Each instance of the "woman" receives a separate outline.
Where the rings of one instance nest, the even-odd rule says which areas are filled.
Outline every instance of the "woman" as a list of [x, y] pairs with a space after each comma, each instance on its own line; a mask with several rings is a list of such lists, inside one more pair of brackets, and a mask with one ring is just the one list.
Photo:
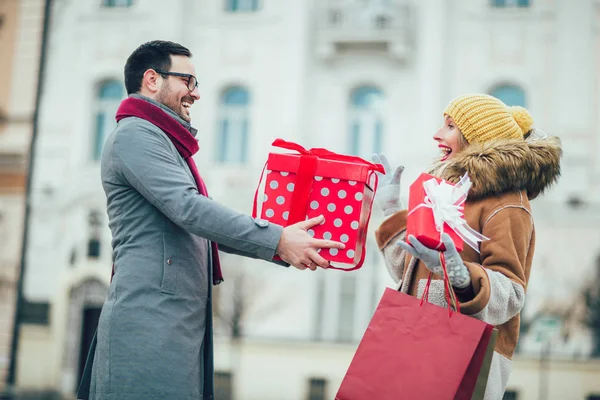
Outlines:
[[[452, 101], [444, 112], [444, 123], [434, 136], [442, 155], [428, 173], [456, 184], [466, 172], [473, 182], [463, 212], [468, 225], [488, 238], [479, 245], [479, 253], [467, 245], [459, 255], [448, 235], [443, 235], [449, 279], [460, 305], [461, 312], [494, 325], [499, 331], [485, 397], [490, 400], [501, 399], [506, 388], [511, 368], [511, 359], [518, 341], [521, 310], [523, 306], [535, 245], [535, 231], [529, 202], [558, 179], [562, 152], [558, 138], [546, 136], [532, 129], [533, 120], [527, 110], [521, 107], [508, 107], [498, 99], [487, 95], [462, 95]], [[430, 302], [446, 307], [441, 267], [438, 252], [425, 247], [412, 235], [408, 239], [410, 245], [404, 242], [407, 210], [401, 210], [399, 199], [399, 183], [403, 168], [398, 166], [392, 178], [385, 157], [374, 156], [377, 162], [383, 162], [387, 173], [378, 192], [378, 202], [387, 217], [375, 233], [377, 241], [392, 277], [399, 285], [399, 291], [421, 298], [430, 271], [434, 273], [429, 296]]]

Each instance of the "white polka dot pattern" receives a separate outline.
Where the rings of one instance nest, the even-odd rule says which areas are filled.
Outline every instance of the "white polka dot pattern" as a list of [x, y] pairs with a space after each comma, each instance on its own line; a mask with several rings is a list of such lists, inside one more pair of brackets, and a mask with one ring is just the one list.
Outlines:
[[[366, 215], [369, 210], [364, 203], [371, 204], [373, 193], [363, 182], [349, 181], [343, 179], [315, 176], [313, 180], [306, 213], [306, 220], [320, 215], [325, 216], [325, 221], [319, 225], [313, 227], [307, 231], [310, 236], [319, 239], [340, 241], [346, 245], [345, 250], [327, 249], [320, 254], [336, 265], [348, 264], [355, 265], [359, 260], [363, 244], [366, 239]], [[292, 172], [268, 170], [264, 192], [258, 199], [262, 199], [262, 209], [260, 218], [266, 219], [274, 223], [285, 226], [296, 221], [289, 221], [291, 202], [296, 185], [296, 174]]]

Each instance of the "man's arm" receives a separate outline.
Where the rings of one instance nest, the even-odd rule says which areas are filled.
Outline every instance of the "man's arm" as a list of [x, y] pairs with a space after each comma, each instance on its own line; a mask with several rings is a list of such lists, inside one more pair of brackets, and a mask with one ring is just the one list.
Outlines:
[[[219, 251], [221, 251], [230, 254], [235, 255], [252, 258], [258, 258], [253, 254], [238, 250], [234, 248], [223, 245], [219, 245]], [[274, 260], [268, 260], [275, 264], [287, 267], [289, 267], [290, 264], [286, 262], [276, 259]]]
[[122, 128], [114, 139], [111, 157], [112, 169], [173, 222], [192, 233], [244, 253], [266, 260], [271, 260], [275, 254], [283, 230], [281, 226], [255, 220], [249, 216], [235, 211], [199, 194], [195, 184], [186, 171], [181, 165], [166, 136], [151, 124], [138, 122]]

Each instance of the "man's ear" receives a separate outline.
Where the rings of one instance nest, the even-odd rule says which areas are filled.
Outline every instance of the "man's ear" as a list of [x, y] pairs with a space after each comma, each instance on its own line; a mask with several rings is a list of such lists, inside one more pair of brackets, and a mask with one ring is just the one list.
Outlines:
[[155, 93], [159, 90], [161, 86], [161, 82], [160, 75], [155, 71], [151, 69], [147, 69], [144, 74], [142, 81], [142, 87], [149, 91], [151, 93]]

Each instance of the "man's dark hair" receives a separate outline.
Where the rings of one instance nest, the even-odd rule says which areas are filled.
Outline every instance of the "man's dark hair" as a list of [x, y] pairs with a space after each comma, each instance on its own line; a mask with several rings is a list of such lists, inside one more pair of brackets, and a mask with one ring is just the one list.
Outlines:
[[157, 40], [145, 43], [140, 46], [128, 57], [124, 70], [124, 77], [127, 94], [137, 93], [140, 90], [143, 76], [145, 72], [149, 69], [169, 71], [171, 67], [171, 55], [181, 55], [191, 57], [192, 55], [188, 48], [174, 42]]

